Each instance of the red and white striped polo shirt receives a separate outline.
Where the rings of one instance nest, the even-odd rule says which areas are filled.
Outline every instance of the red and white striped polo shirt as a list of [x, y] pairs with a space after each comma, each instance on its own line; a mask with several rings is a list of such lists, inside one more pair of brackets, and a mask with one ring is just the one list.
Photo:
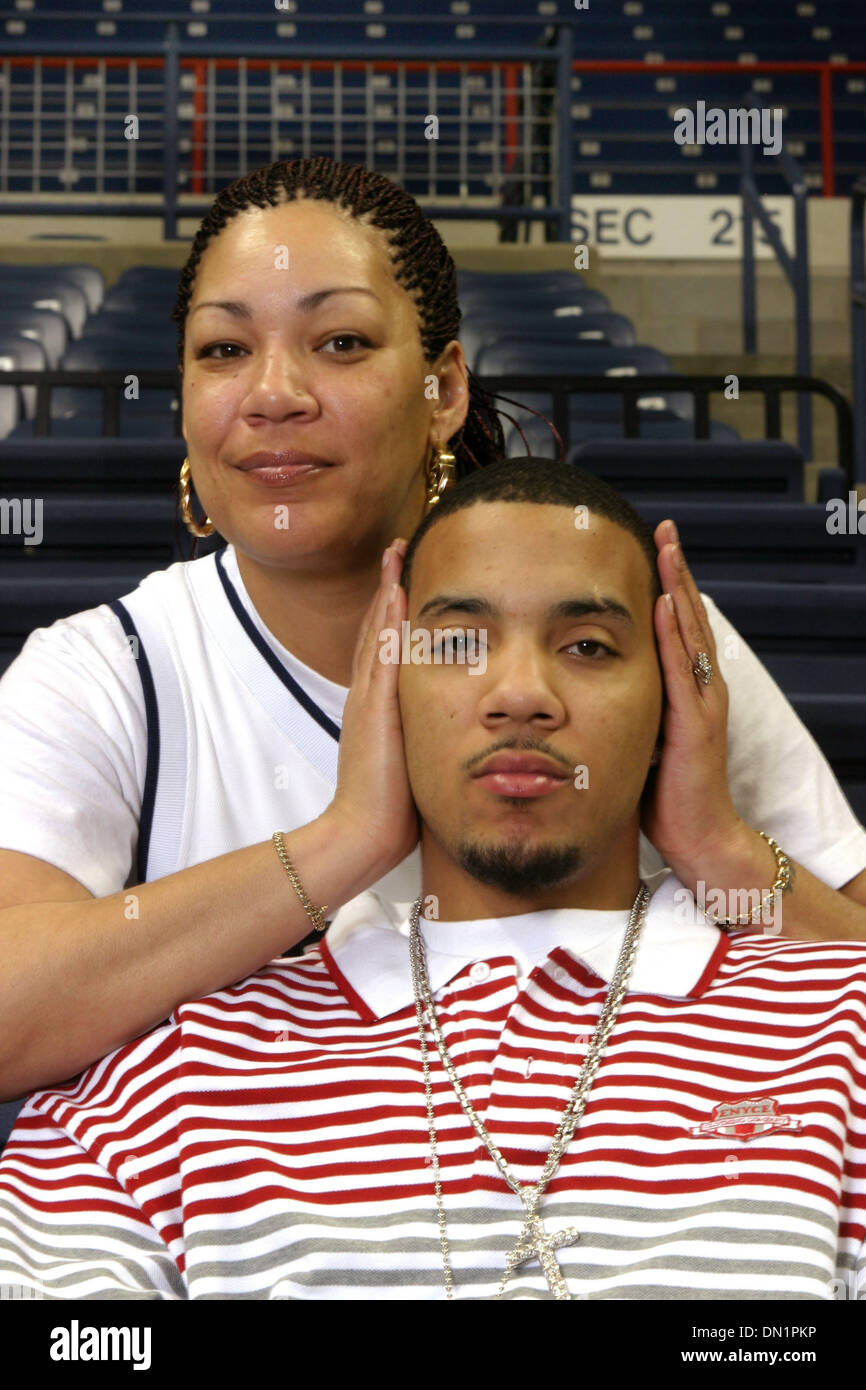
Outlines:
[[[47, 1298], [443, 1299], [445, 1295], [421, 1063], [406, 934], [358, 906], [355, 920], [301, 959], [278, 959], [233, 987], [180, 1006], [167, 1021], [65, 1083], [34, 1093], [24, 1106], [0, 1164], [0, 1285], [18, 1285]], [[652, 898], [629, 988], [580, 1123], [539, 1210], [551, 1236], [576, 1226], [580, 1238], [555, 1253], [574, 1298], [826, 1299], [866, 1295], [866, 944], [799, 942], [684, 923], [672, 911], [677, 880], [667, 877]], [[628, 914], [568, 910], [479, 922], [423, 924], [438, 1017], [465, 1089], [520, 1182], [536, 1181], [602, 1007]], [[431, 1040], [430, 1056], [447, 1228], [457, 1298], [493, 1298], [523, 1224], [521, 1209], [460, 1108]], [[550, 1297], [540, 1263], [530, 1259], [510, 1279], [506, 1297]]]

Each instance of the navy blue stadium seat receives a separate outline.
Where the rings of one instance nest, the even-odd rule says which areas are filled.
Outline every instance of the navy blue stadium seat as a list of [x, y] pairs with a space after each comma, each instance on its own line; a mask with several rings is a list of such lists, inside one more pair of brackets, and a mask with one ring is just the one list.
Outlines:
[[41, 543], [25, 545], [22, 536], [0, 534], [0, 573], [37, 574], [43, 564], [79, 561], [83, 554], [91, 564], [97, 561], [115, 566], [120, 562], [142, 562], [153, 568], [161, 568], [181, 558], [176, 537], [176, 500], [167, 490], [164, 495], [110, 496], [87, 494], [52, 494], [44, 499]]
[[745, 494], [757, 501], [802, 501], [805, 461], [798, 448], [780, 441], [745, 441], [642, 440], [598, 441], [581, 443], [570, 451], [568, 461], [602, 477], [626, 493], [678, 495], [683, 497], [716, 496], [723, 498], [733, 493]]
[[777, 502], [771, 510], [753, 503], [678, 501], [673, 505], [659, 500], [634, 497], [634, 505], [652, 527], [671, 515], [676, 522], [689, 564], [702, 584], [710, 580], [741, 579], [807, 583], [811, 582], [866, 584], [866, 536], [830, 534], [827, 529], [827, 511], [818, 504]]
[[[566, 375], [586, 379], [597, 377], [628, 377], [643, 374], [673, 374], [673, 367], [666, 355], [654, 348], [641, 345], [621, 348], [590, 343], [563, 343], [548, 336], [515, 333], [499, 337], [478, 351], [474, 370], [479, 377], [513, 374]], [[618, 395], [587, 393], [573, 394], [568, 407], [573, 418], [603, 418], [609, 421], [620, 420], [622, 409]], [[693, 399], [686, 392], [673, 392], [649, 398], [656, 406], [684, 419], [693, 418]], [[518, 398], [549, 415], [550, 397], [521, 391]], [[537, 397], [546, 403], [538, 405]]]
[[23, 1103], [22, 1099], [16, 1101], [0, 1102], [0, 1152], [7, 1140]]
[[548, 307], [552, 310], [558, 308], [563, 316], [594, 312], [608, 312], [610, 308], [609, 300], [602, 292], [579, 285], [561, 286], [557, 285], [534, 287], [526, 284], [516, 275], [512, 286], [499, 285], [492, 287], [473, 286], [457, 292], [461, 308], [464, 314], [475, 311], [490, 309], [498, 310], [510, 308], [517, 312], [525, 308]]
[[49, 308], [61, 313], [68, 323], [72, 337], [79, 337], [89, 312], [89, 307], [85, 291], [73, 278], [63, 276], [60, 272], [50, 275], [42, 270], [26, 266], [0, 268], [0, 298], [3, 304], [12, 307], [30, 306]]
[[27, 279], [38, 280], [47, 285], [57, 283], [72, 283], [82, 290], [89, 313], [95, 312], [101, 305], [105, 290], [104, 276], [97, 266], [87, 263], [78, 264], [64, 262], [36, 265], [21, 263], [0, 262], [0, 283], [7, 281], [14, 283]]
[[62, 358], [61, 367], [71, 370], [112, 370], [123, 369], [132, 372], [150, 369], [173, 370], [176, 365], [176, 339], [172, 334], [167, 342], [161, 332], [155, 340], [142, 333], [136, 341], [125, 335], [123, 341], [112, 335], [84, 335], [69, 347]]
[[[837, 584], [811, 585], [706, 579], [701, 585], [753, 648], [788, 695], [860, 693], [866, 698], [866, 584]], [[866, 737], [861, 737], [866, 750]]]
[[525, 309], [515, 306], [502, 308], [495, 311], [476, 309], [467, 313], [461, 321], [459, 337], [469, 368], [476, 372], [479, 353], [486, 343], [496, 340], [503, 334], [528, 333], [536, 337], [547, 334], [555, 341], [591, 342], [598, 345], [633, 346], [636, 341], [633, 325], [625, 316], [608, 312], [585, 312], [582, 306], [568, 306], [579, 308], [579, 313], [563, 315], [559, 308], [547, 308], [543, 305], [532, 305]]
[[56, 367], [69, 341], [68, 325], [60, 313], [56, 311], [25, 306], [10, 307], [7, 303], [0, 312], [0, 330], [31, 338], [39, 342], [44, 350], [47, 364], [51, 368]]
[[[45, 349], [39, 341], [13, 332], [0, 331], [0, 371], [44, 371], [48, 365]], [[27, 418], [32, 418], [35, 412], [36, 394], [36, 386], [26, 385], [11, 389], [20, 392], [22, 411]]]
[[861, 823], [866, 824], [866, 740], [862, 734], [866, 725], [866, 697], [861, 693], [833, 693], [794, 694], [791, 698], [792, 705], [813, 736], [832, 767], [854, 811]]
[[56, 491], [67, 492], [153, 493], [175, 487], [186, 449], [183, 439], [143, 440], [133, 448], [124, 440], [113, 438], [93, 438], [83, 443], [49, 437], [39, 440], [37, 449], [30, 440], [14, 439], [0, 441], [0, 493], [6, 496], [26, 496], [38, 487], [41, 496]]
[[138, 563], [91, 564], [82, 572], [72, 572], [66, 567], [47, 566], [48, 572], [43, 574], [39, 567], [20, 562], [16, 570], [0, 572], [0, 676], [17, 656], [28, 635], [39, 628], [48, 627], [60, 618], [101, 605], [131, 592], [154, 566], [142, 561]]
[[630, 375], [672, 373], [673, 369], [669, 359], [656, 348], [640, 345], [622, 348], [613, 346], [586, 344], [564, 344], [560, 341], [553, 341], [549, 335], [514, 333], [501, 335], [483, 347], [476, 358], [478, 374], [494, 375], [511, 373], [542, 374], [573, 374], [577, 376]]
[[[565, 456], [568, 461], [569, 451], [584, 442], [602, 441], [619, 442], [625, 438], [621, 406], [617, 397], [575, 396], [569, 416], [569, 446]], [[559, 449], [551, 430], [545, 422], [504, 401], [499, 407], [515, 420], [515, 424], [504, 424], [506, 456], [522, 456], [527, 453], [542, 457], [559, 458]], [[639, 405], [638, 414], [639, 437], [651, 440], [694, 440], [694, 423], [668, 409]], [[740, 437], [732, 427], [722, 422], [710, 421], [710, 440], [736, 442]], [[553, 419], [551, 402], [541, 399], [538, 404], [527, 399], [528, 393], [521, 393], [521, 400], [541, 411], [552, 423]], [[525, 437], [525, 443], [518, 429], [518, 424]], [[599, 409], [592, 408], [598, 402]]]
[[[175, 418], [169, 411], [153, 411], [139, 407], [137, 413], [121, 410], [117, 437], [126, 441], [153, 440], [167, 440], [177, 438]], [[76, 412], [52, 418], [50, 436], [40, 436], [40, 448], [44, 439], [54, 438], [66, 440], [99, 441], [103, 435], [101, 410]], [[28, 440], [36, 438], [34, 420], [19, 420], [4, 437], [10, 440]], [[0, 396], [0, 413], [2, 413], [2, 396]], [[0, 393], [7, 388], [0, 387]]]

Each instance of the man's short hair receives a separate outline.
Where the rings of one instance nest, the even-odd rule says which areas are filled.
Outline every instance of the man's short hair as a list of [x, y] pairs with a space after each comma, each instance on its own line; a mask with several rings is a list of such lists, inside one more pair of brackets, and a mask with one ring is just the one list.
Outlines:
[[421, 540], [438, 521], [451, 514], [480, 502], [524, 502], [545, 505], [560, 505], [573, 509], [583, 506], [590, 512], [610, 520], [635, 537], [643, 550], [649, 567], [653, 605], [662, 591], [657, 568], [657, 553], [652, 529], [639, 515], [623, 495], [605, 481], [577, 467], [546, 458], [528, 456], [515, 459], [507, 459], [485, 466], [463, 477], [441, 494], [439, 500], [422, 521], [410, 541], [402, 568], [402, 585], [408, 592], [414, 555]]

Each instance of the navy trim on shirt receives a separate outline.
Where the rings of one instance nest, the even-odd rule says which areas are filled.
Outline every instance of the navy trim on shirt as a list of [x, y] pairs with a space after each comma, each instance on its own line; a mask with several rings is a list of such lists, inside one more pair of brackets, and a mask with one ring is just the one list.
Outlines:
[[277, 656], [267, 644], [252, 622], [224, 569], [224, 548], [215, 554], [217, 571], [229, 602], [244, 631], [271, 668], [302, 708], [337, 742], [340, 737], [340, 729], [316, 703], [312, 698], [281, 664]]
[[147, 734], [147, 753], [145, 778], [139, 827], [137, 858], [138, 883], [147, 882], [147, 866], [159, 770], [160, 740], [158, 707], [153, 679], [145, 649], [132, 618], [119, 598], [108, 605], [121, 623], [127, 636], [135, 638], [137, 643], [137, 661], [145, 703]]

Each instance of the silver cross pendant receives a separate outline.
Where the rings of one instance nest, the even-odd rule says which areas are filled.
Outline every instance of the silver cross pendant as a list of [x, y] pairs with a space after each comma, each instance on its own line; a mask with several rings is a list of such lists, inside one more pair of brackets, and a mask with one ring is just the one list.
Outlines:
[[540, 1215], [529, 1209], [520, 1239], [508, 1256], [505, 1274], [500, 1287], [501, 1293], [517, 1267], [535, 1257], [539, 1260], [550, 1289], [556, 1299], [570, 1299], [571, 1297], [554, 1252], [558, 1248], [576, 1243], [580, 1237], [577, 1228], [569, 1228], [553, 1236], [546, 1233]]

